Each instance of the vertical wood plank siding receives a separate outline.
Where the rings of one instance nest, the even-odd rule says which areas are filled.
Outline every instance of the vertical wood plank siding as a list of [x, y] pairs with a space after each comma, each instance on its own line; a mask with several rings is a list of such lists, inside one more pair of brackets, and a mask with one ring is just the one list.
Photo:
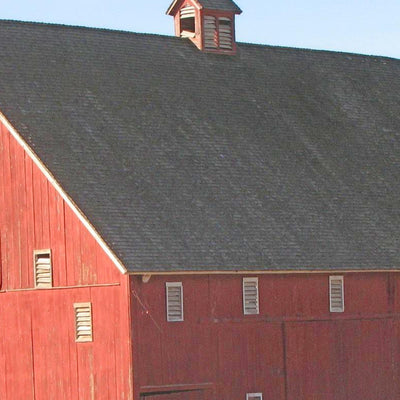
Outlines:
[[[269, 275], [258, 275], [260, 315], [244, 315], [242, 300], [242, 275], [168, 276], [153, 276], [148, 283], [143, 283], [139, 277], [132, 277], [132, 323], [135, 329], [134, 336], [136, 364], [140, 366], [135, 377], [135, 386], [145, 394], [149, 388], [172, 386], [182, 388], [206, 382], [213, 384], [214, 392], [203, 391], [203, 399], [246, 399], [246, 393], [262, 393], [264, 399], [285, 400], [307, 400], [311, 399], [342, 400], [361, 398], [367, 400], [400, 398], [400, 348], [399, 344], [400, 298], [400, 273], [344, 273], [346, 306], [344, 313], [331, 313], [329, 301], [329, 274]], [[182, 282], [184, 289], [185, 321], [179, 324], [167, 322], [165, 312], [165, 282]]]
[[[1, 270], [0, 309], [0, 399], [5, 400], [65, 400], [120, 399], [129, 400], [133, 398], [131, 380], [132, 356], [130, 339], [129, 306], [129, 278], [121, 274], [103, 250], [5, 127], [0, 124], [0, 264]], [[75, 325], [73, 303], [91, 302], [93, 311], [93, 343], [75, 343]], [[53, 288], [34, 289], [34, 250], [51, 249]]]

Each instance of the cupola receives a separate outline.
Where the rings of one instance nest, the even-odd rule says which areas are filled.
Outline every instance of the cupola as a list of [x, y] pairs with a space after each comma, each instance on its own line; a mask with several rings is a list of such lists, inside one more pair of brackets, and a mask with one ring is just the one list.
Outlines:
[[235, 33], [235, 15], [242, 12], [240, 8], [231, 0], [174, 0], [167, 11], [167, 14], [174, 17], [176, 37], [189, 38], [199, 49], [203, 51], [227, 54], [233, 54], [236, 52]]

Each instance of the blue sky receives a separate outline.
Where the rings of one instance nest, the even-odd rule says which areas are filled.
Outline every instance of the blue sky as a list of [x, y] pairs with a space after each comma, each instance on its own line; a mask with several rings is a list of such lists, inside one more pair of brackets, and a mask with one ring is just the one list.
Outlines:
[[[400, 0], [236, 0], [237, 4], [242, 8], [243, 14], [237, 17], [237, 41], [284, 46], [321, 49], [388, 56], [400, 59]], [[165, 11], [170, 4], [170, 0], [32, 0], [2, 0], [0, 18], [76, 25], [172, 35], [173, 31], [172, 18], [165, 15]]]

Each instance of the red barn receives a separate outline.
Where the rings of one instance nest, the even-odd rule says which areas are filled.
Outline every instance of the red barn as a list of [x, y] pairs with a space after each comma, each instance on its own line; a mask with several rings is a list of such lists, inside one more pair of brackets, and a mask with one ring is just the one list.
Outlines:
[[236, 43], [234, 17], [242, 11], [230, 0], [175, 0], [167, 12], [174, 17], [177, 37], [172, 37], [0, 20], [0, 279], [0, 399], [5, 400], [204, 400], [225, 399], [254, 400], [391, 400], [400, 398], [400, 61], [387, 58]]

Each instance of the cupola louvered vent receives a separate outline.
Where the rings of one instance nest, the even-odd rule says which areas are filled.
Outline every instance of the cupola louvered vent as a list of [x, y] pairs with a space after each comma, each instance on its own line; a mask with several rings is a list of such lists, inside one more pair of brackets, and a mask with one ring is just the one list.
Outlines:
[[206, 49], [217, 49], [218, 45], [217, 38], [217, 22], [215, 17], [213, 16], [205, 16], [204, 19], [204, 45]]
[[195, 35], [195, 9], [193, 6], [187, 5], [180, 10], [180, 15], [181, 37], [186, 37], [193, 38]]
[[90, 342], [93, 340], [92, 323], [92, 310], [91, 303], [75, 303], [74, 306], [75, 313], [76, 335], [76, 342]]
[[210, 50], [215, 49], [219, 49], [229, 51], [233, 50], [233, 35], [232, 22], [230, 18], [224, 17], [217, 18], [213, 16], [204, 16], [204, 47]]
[[244, 314], [247, 315], [255, 314], [259, 314], [259, 301], [258, 282], [258, 278], [243, 278], [243, 304]]
[[41, 250], [39, 251], [34, 251], [34, 279], [36, 288], [48, 288], [52, 287], [52, 271], [51, 250]]
[[183, 321], [183, 287], [181, 282], [166, 282], [166, 297], [167, 317], [167, 321], [172, 322], [179, 321]]
[[344, 312], [344, 285], [343, 276], [332, 276], [329, 278], [330, 302], [330, 312]]
[[232, 32], [232, 23], [230, 19], [228, 18], [219, 18], [219, 45], [221, 49], [232, 50], [233, 37]]
[[190, 18], [194, 18], [195, 16], [195, 8], [192, 6], [188, 5], [184, 7], [180, 10], [180, 15], [181, 19]]

